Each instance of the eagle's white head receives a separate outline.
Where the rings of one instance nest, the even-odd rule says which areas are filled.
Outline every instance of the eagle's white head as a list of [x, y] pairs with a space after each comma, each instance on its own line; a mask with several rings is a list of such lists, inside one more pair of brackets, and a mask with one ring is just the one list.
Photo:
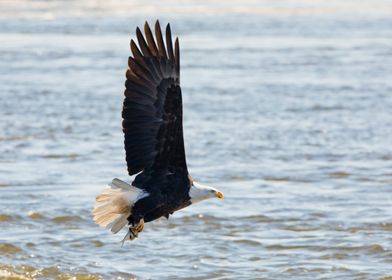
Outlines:
[[220, 199], [223, 199], [224, 197], [223, 193], [212, 187], [198, 183], [199, 182], [192, 181], [192, 183], [189, 192], [190, 200], [192, 204], [199, 202], [203, 200], [216, 197]]

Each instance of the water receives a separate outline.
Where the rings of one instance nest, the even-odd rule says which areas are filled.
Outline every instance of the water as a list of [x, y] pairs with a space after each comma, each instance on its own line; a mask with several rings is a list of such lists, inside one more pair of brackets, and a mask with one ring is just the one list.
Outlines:
[[[0, 279], [11, 279], [348, 279], [390, 279], [392, 275], [392, 191], [392, 77], [392, 6], [389, 1], [250, 1], [165, 1], [157, 6], [153, 1], [38, 1], [18, 0], [0, 2]], [[120, 248], [121, 236], [113, 236], [94, 225], [90, 214], [95, 197], [114, 176], [127, 180], [120, 116], [125, 71], [129, 49], [128, 44], [136, 26], [159, 16], [162, 24], [170, 20], [174, 34], [179, 34], [182, 51], [182, 83], [185, 119], [185, 139], [189, 168], [194, 178], [217, 187], [225, 193], [225, 200], [210, 200], [178, 212], [167, 221], [163, 219], [148, 224], [139, 239]]]

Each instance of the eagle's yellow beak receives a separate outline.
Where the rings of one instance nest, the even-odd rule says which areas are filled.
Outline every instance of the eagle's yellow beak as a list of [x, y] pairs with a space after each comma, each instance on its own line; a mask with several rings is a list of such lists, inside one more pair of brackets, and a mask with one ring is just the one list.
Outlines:
[[217, 192], [217, 195], [216, 195], [219, 199], [223, 199], [224, 197], [223, 193], [221, 192]]

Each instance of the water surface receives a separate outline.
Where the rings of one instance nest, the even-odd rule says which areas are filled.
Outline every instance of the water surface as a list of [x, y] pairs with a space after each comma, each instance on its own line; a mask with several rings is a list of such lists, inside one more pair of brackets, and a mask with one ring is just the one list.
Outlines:
[[[0, 278], [27, 279], [247, 279], [390, 279], [392, 275], [392, 191], [392, 78], [392, 8], [388, 1], [285, 1], [171, 1], [157, 5], [152, 1], [109, 1], [19, 1], [2, 1], [0, 10]], [[138, 240], [120, 247], [121, 236], [113, 236], [94, 225], [90, 213], [96, 196], [114, 176], [127, 180], [121, 125], [121, 110], [129, 42], [136, 26], [158, 17], [164, 23], [170, 20], [174, 33], [180, 37], [182, 56], [181, 80], [183, 89], [185, 142], [190, 172], [195, 179], [216, 186], [225, 193], [225, 201], [211, 200], [178, 212], [167, 221], [163, 219], [148, 224]]]

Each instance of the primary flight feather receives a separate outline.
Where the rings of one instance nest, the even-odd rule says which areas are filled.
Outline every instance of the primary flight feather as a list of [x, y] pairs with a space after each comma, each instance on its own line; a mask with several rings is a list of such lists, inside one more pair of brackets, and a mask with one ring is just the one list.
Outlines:
[[183, 134], [182, 115], [182, 97], [180, 83], [180, 58], [179, 41], [177, 37], [173, 47], [170, 25], [167, 25], [164, 40], [158, 20], [155, 25], [155, 39], [147, 21], [144, 26], [144, 36], [139, 28], [135, 29], [138, 44], [132, 39], [130, 45], [133, 56], [129, 57], [127, 70], [122, 114], [123, 120], [122, 125], [125, 139], [124, 140], [128, 172], [130, 176], [137, 174], [131, 185], [118, 179], [113, 179], [112, 183], [96, 199], [96, 205], [93, 211], [94, 219], [97, 224], [111, 229], [112, 233], [116, 233], [125, 227], [130, 227], [123, 241], [135, 239], [144, 227], [144, 223], [150, 222], [163, 216], [167, 218], [176, 211], [202, 200], [214, 197], [223, 198], [223, 194], [214, 188], [195, 182], [188, 173], [185, 154]]

